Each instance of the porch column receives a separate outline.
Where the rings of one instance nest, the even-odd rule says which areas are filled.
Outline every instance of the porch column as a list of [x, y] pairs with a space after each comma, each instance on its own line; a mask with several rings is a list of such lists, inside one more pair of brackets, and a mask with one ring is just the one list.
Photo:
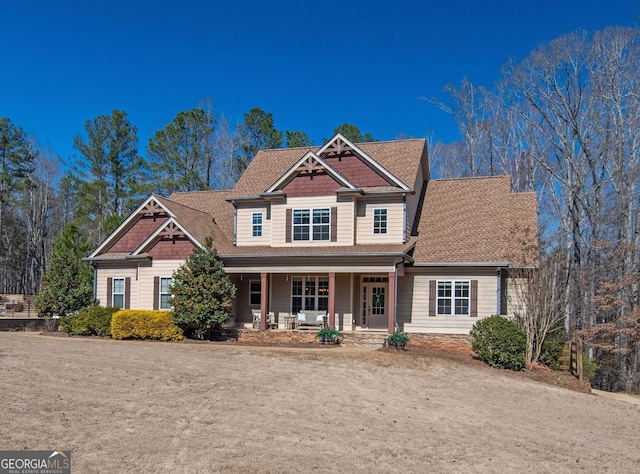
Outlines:
[[267, 294], [267, 273], [263, 272], [261, 274], [261, 289], [260, 312], [260, 330], [264, 332], [267, 328], [266, 318], [267, 310], [267, 301], [268, 303]]
[[329, 272], [329, 296], [328, 301], [329, 323], [329, 327], [335, 328], [335, 286], [336, 288], [335, 281], [335, 272]]
[[396, 272], [389, 272], [388, 275], [389, 284], [388, 289], [389, 289], [388, 304], [388, 333], [391, 334], [395, 332], [395, 309], [396, 311], [395, 303], [395, 299], [396, 293], [395, 289], [396, 283]]

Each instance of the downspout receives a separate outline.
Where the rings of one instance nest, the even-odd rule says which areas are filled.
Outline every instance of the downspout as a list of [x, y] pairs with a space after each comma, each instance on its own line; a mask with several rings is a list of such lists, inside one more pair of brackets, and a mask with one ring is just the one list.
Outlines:
[[93, 279], [93, 298], [94, 302], [97, 302], [97, 269], [95, 265], [92, 265], [93, 269], [93, 274], [94, 272]]
[[497, 307], [497, 313], [495, 314], [501, 315], [502, 313], [502, 309], [501, 307], [502, 301], [501, 294], [502, 296], [501, 281], [502, 272], [500, 268], [498, 268], [497, 271], [497, 304], [496, 309]]
[[232, 203], [234, 207], [234, 211], [233, 232], [233, 245], [236, 246], [237, 244], [237, 209], [236, 202], [232, 200]]
[[403, 243], [407, 243], [407, 208], [406, 197], [406, 193], [403, 193]]
[[404, 258], [399, 262], [395, 263], [394, 268], [395, 266], [394, 275], [394, 324], [395, 332], [399, 332], [399, 326], [397, 318], [398, 284], [398, 265], [405, 262]]

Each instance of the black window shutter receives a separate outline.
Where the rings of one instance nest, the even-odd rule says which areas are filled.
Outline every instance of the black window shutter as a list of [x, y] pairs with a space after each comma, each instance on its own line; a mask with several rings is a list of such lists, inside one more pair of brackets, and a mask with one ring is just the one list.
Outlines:
[[286, 208], [286, 242], [289, 243], [292, 241], [292, 209], [288, 208], [287, 210]]
[[477, 317], [478, 315], [477, 307], [478, 301], [478, 280], [471, 280], [470, 307], [470, 317]]
[[330, 224], [330, 236], [331, 242], [337, 242], [337, 207], [332, 207], [331, 209]]
[[126, 276], [125, 281], [125, 308], [123, 309], [130, 309], [130, 302], [131, 282], [131, 278]]
[[112, 278], [108, 278], [107, 281], [107, 299], [106, 306], [108, 307], [112, 307], [112, 295], [113, 297], [112, 289], [113, 287]]
[[158, 311], [159, 307], [159, 290], [160, 278], [157, 276], [155, 276], [154, 279], [153, 301], [153, 309]]
[[429, 316], [431, 317], [435, 317], [436, 315], [436, 281], [434, 280], [430, 280], [429, 283]]

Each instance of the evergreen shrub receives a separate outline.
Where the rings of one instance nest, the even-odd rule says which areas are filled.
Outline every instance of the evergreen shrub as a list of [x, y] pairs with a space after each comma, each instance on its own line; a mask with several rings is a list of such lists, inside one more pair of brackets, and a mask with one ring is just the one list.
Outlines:
[[542, 345], [542, 348], [539, 361], [546, 366], [554, 370], [559, 370], [560, 366], [560, 362], [559, 360], [563, 353], [566, 342], [566, 334], [563, 328], [547, 334]]
[[177, 341], [183, 339], [183, 332], [175, 323], [171, 312], [159, 310], [120, 310], [113, 314], [111, 325], [111, 334], [114, 339], [151, 339], [165, 341]]
[[473, 339], [472, 347], [480, 359], [493, 367], [514, 370], [521, 370], [525, 367], [526, 349], [526, 335], [520, 326], [515, 322], [498, 315], [494, 315], [476, 322], [470, 333]]
[[81, 309], [78, 313], [68, 316], [64, 316], [60, 318], [60, 329], [65, 332], [71, 335], [90, 336], [94, 335], [101, 336], [111, 336], [111, 321], [113, 313], [119, 310], [116, 308], [109, 308], [97, 306], [91, 306]]

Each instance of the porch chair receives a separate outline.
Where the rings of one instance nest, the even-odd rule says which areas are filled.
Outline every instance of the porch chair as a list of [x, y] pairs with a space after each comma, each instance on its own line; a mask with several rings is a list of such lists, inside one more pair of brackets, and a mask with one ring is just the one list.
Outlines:
[[260, 328], [261, 311], [259, 310], [252, 310], [253, 320], [253, 329]]
[[274, 312], [268, 312], [267, 315], [267, 328], [270, 329], [277, 329], [278, 327], [278, 323]]

